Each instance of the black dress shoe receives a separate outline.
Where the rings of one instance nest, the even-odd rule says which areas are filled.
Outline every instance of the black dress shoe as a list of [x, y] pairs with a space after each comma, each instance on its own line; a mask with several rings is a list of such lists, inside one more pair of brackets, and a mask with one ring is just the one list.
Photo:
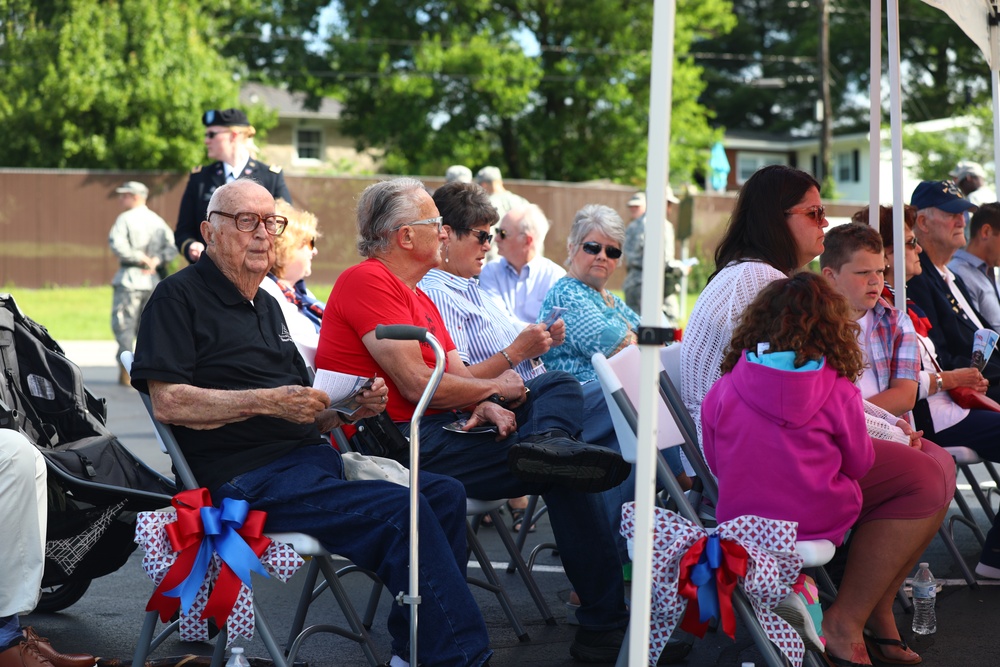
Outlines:
[[625, 461], [620, 454], [608, 448], [580, 442], [561, 430], [552, 430], [530, 436], [511, 447], [508, 454], [508, 465], [513, 474], [526, 482], [555, 485], [580, 492], [601, 492], [617, 486], [627, 478], [631, 470], [631, 465]]

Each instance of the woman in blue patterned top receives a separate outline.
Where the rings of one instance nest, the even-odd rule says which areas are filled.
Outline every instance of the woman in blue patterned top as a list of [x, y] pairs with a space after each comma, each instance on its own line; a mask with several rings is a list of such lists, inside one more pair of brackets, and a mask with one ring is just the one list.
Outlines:
[[620, 299], [604, 288], [621, 258], [625, 234], [625, 226], [620, 216], [610, 206], [586, 205], [575, 215], [567, 244], [567, 275], [555, 283], [548, 293], [540, 310], [540, 322], [556, 307], [566, 308], [562, 315], [566, 325], [566, 340], [561, 346], [551, 348], [543, 357], [547, 369], [568, 371], [582, 382], [597, 379], [590, 360], [595, 351], [610, 357], [637, 340], [635, 332], [640, 322], [639, 316]]

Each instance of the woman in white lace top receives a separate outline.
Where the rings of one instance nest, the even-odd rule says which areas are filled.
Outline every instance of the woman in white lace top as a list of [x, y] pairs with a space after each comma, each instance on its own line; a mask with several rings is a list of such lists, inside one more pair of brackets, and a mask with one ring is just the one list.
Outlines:
[[[805, 171], [774, 164], [757, 171], [742, 187], [728, 226], [715, 255], [716, 271], [695, 305], [685, 333], [681, 356], [681, 393], [700, 430], [700, 404], [709, 389], [720, 376], [720, 365], [742, 312], [764, 286], [802, 268], [823, 251], [824, 229], [827, 225], [818, 182]], [[861, 515], [852, 532], [846, 569], [837, 598], [825, 613], [822, 626], [826, 640], [828, 664], [848, 667], [871, 664], [868, 648], [878, 657], [900, 664], [917, 664], [921, 658], [902, 642], [891, 610], [895, 594], [914, 561], [934, 536], [941, 522], [940, 501], [947, 492], [941, 479], [938, 485], [912, 485], [904, 473], [909, 468], [899, 457], [923, 455], [919, 451], [884, 439], [874, 439], [875, 463], [868, 475], [860, 480], [863, 504]], [[911, 430], [890, 413], [866, 403], [865, 410], [870, 434], [909, 443]]]

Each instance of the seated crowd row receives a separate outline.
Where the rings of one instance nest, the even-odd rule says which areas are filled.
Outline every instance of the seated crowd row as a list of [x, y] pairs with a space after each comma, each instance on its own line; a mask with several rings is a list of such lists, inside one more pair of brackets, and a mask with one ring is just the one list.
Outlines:
[[[327, 395], [309, 387], [309, 365], [378, 379], [362, 397], [364, 417], [385, 413], [404, 432], [432, 370], [434, 353], [424, 343], [375, 339], [377, 323], [424, 326], [446, 346], [448, 367], [421, 427], [422, 484], [421, 561], [440, 565], [421, 572], [421, 662], [449, 665], [485, 665], [491, 653], [484, 623], [465, 582], [465, 496], [487, 499], [543, 495], [567, 574], [580, 601], [573, 657], [586, 662], [614, 661], [627, 623], [622, 564], [628, 558], [617, 530], [622, 502], [632, 498], [630, 466], [619, 455], [611, 420], [588, 359], [597, 350], [609, 356], [635, 342], [636, 314], [605, 288], [626, 237], [622, 219], [609, 207], [589, 205], [577, 213], [568, 240], [568, 274], [555, 277], [524, 328], [479, 276], [499, 216], [479, 186], [451, 182], [429, 195], [419, 181], [403, 178], [373, 184], [358, 202], [359, 253], [367, 259], [341, 274], [326, 305], [304, 288], [317, 235], [315, 219], [279, 204], [261, 187], [244, 179], [217, 189], [202, 227], [207, 252], [197, 263], [160, 283], [142, 315], [132, 376], [133, 385], [150, 394], [157, 418], [172, 425], [197, 478], [219, 499], [235, 496], [268, 513], [269, 529], [314, 533], [326, 547], [377, 573], [393, 591], [406, 588], [407, 492], [382, 482], [344, 482], [339, 456], [319, 435], [346, 422], [328, 407]], [[717, 270], [692, 313], [682, 354], [683, 395], [703, 434], [706, 457], [720, 479], [719, 519], [748, 513], [799, 521], [801, 539], [822, 536], [841, 544], [851, 528], [851, 547], [841, 591], [822, 623], [829, 661], [867, 665], [866, 638], [884, 658], [914, 662], [920, 658], [902, 643], [891, 612], [895, 592], [937, 530], [954, 492], [954, 466], [950, 457], [907, 420], [919, 394], [945, 396], [941, 383], [987, 388], [987, 380], [942, 357], [940, 371], [922, 371], [913, 323], [881, 299], [885, 258], [880, 237], [864, 225], [847, 226], [824, 244], [825, 215], [814, 178], [795, 169], [768, 166], [745, 183], [717, 256]], [[502, 244], [527, 246], [532, 232], [544, 238], [544, 216], [531, 207], [507, 213], [497, 230], [504, 263], [495, 283], [507, 280], [514, 302], [529, 252], [510, 262]], [[979, 432], [975, 413], [940, 421], [929, 411], [938, 441], [949, 433], [974, 449], [966, 430]], [[927, 206], [918, 203], [917, 229], [963, 196], [926, 187]], [[389, 620], [394, 666], [407, 656], [406, 612], [394, 607]], [[458, 417], [466, 416], [466, 430], [489, 423], [496, 433], [453, 433], [443, 428]], [[822, 253], [825, 281], [807, 274], [790, 276]], [[778, 393], [738, 388], [792, 382], [786, 405]], [[994, 527], [980, 566], [989, 569], [997, 531]], [[670, 468], [686, 481], [679, 457], [671, 452]], [[794, 494], [794, 503], [747, 490]], [[554, 324], [543, 321], [556, 308], [566, 309]], [[761, 456], [763, 446], [775, 448], [782, 458]], [[932, 327], [924, 338], [941, 348]], [[745, 427], [754, 414], [762, 429]]]

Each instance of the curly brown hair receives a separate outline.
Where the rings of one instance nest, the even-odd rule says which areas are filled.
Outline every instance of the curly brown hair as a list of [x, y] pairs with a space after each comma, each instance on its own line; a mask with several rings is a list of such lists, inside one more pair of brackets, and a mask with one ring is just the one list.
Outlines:
[[745, 350], [755, 350], [758, 343], [765, 342], [770, 344], [770, 352], [795, 351], [795, 367], [800, 367], [808, 361], [818, 360], [825, 356], [828, 364], [840, 375], [854, 381], [862, 374], [864, 366], [862, 353], [857, 342], [859, 327], [852, 317], [848, 303], [842, 295], [833, 289], [823, 277], [809, 272], [799, 272], [791, 277], [772, 282], [762, 290], [744, 312], [725, 354], [721, 367], [722, 374], [731, 371]]

